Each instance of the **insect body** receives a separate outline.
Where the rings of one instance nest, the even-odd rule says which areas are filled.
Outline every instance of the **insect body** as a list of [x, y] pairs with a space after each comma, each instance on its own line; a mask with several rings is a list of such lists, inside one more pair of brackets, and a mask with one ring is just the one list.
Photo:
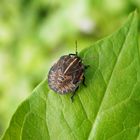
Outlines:
[[[72, 93], [75, 93], [75, 92], [78, 88], [80, 83], [83, 81], [84, 84], [84, 71], [85, 67], [83, 63], [82, 64], [82, 59], [77, 55], [77, 51], [76, 54], [71, 54], [62, 56], [51, 68], [48, 75], [48, 83], [50, 88], [54, 91], [61, 94]], [[72, 96], [73, 99], [74, 94]]]

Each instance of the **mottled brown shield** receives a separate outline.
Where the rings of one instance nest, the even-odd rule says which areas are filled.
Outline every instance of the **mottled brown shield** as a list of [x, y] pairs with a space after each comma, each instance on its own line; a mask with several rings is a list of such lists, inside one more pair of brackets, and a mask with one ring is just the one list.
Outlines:
[[61, 57], [60, 58], [51, 68], [48, 75], [48, 83], [50, 88], [54, 91], [58, 93], [63, 94], [74, 92], [75, 92], [81, 82], [84, 78], [84, 70], [85, 68], [81, 58], [76, 55], [78, 54], [68, 54], [70, 55], [65, 55]]

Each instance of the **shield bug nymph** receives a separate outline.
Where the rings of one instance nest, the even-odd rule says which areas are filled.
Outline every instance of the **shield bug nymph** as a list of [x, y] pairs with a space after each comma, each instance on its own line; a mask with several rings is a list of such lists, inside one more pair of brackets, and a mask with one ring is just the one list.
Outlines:
[[78, 56], [77, 47], [77, 41], [76, 44], [76, 53], [74, 54], [65, 55], [60, 57], [60, 58], [51, 68], [48, 75], [48, 84], [51, 89], [57, 93], [62, 94], [73, 93], [71, 97], [72, 101], [74, 96], [74, 95], [82, 81], [85, 86], [84, 80], [85, 82], [84, 71], [86, 67], [83, 63], [81, 58]]

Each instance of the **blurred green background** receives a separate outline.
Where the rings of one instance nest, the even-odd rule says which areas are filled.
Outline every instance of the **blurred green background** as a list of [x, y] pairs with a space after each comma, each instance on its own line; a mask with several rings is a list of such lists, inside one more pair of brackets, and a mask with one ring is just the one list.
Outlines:
[[[19, 104], [29, 96], [34, 88], [46, 77], [49, 69], [52, 64], [62, 55], [75, 52], [75, 40], [79, 41], [78, 42], [78, 51], [93, 44], [96, 40], [100, 39], [113, 32], [125, 21], [130, 12], [137, 8], [140, 9], [140, 0], [64, 0], [53, 0], [49, 1], [45, 0], [0, 0], [0, 137], [8, 125], [11, 117], [14, 112]], [[140, 41], [140, 35], [139, 38]]]

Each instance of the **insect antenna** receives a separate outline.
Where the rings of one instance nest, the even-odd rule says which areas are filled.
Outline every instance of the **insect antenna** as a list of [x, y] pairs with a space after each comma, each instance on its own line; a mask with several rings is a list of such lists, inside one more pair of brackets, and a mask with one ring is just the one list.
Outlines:
[[76, 49], [76, 55], [78, 55], [77, 48], [77, 40], [75, 41]]

